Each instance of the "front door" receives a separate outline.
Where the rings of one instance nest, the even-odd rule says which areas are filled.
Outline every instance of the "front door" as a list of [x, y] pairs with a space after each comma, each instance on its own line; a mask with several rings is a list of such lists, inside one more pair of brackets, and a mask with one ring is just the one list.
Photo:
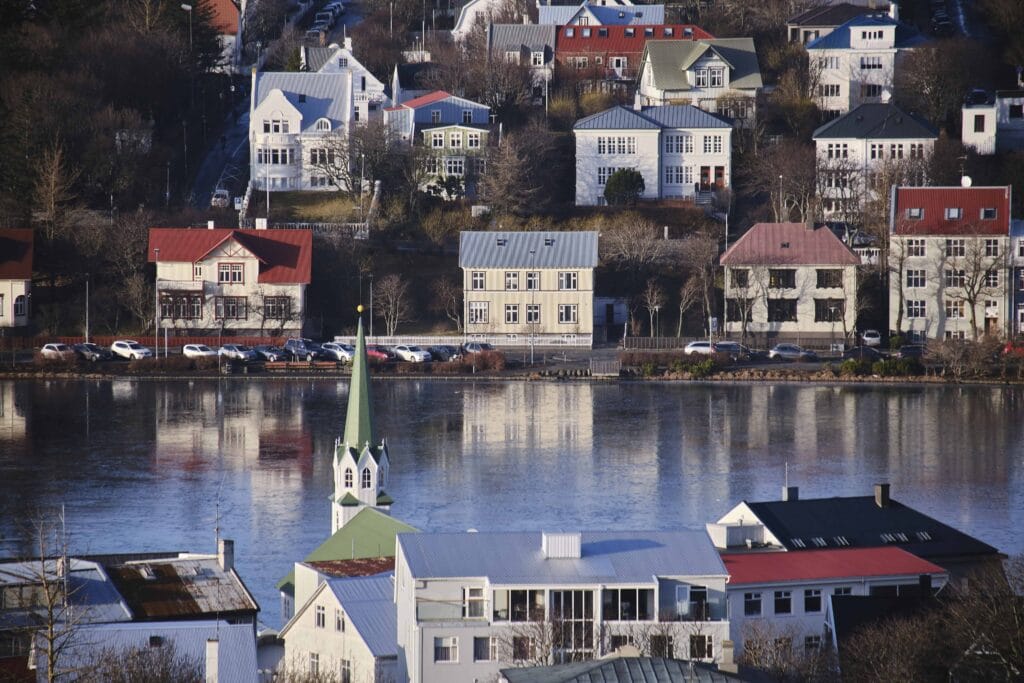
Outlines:
[[714, 169], [715, 186], [719, 188], [725, 187], [725, 171], [724, 166], [715, 166]]
[[709, 189], [711, 181], [711, 166], [700, 166], [700, 184], [701, 190]]

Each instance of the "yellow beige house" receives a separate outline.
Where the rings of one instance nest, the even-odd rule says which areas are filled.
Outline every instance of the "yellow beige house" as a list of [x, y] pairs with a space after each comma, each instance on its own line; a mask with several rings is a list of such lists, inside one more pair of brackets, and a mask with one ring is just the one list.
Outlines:
[[464, 316], [467, 338], [506, 346], [545, 345], [591, 346], [593, 339], [593, 300], [594, 270], [598, 261], [598, 232], [482, 232], [462, 232], [460, 236], [460, 266], [463, 270]]

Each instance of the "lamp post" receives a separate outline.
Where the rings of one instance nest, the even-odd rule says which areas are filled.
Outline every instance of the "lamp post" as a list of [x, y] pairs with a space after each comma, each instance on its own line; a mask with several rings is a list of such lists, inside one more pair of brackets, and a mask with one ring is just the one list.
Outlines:
[[265, 182], [266, 205], [267, 223], [269, 228], [270, 208], [270, 197], [269, 170], [270, 150], [269, 143], [265, 148], [263, 157]]
[[370, 337], [373, 338], [373, 275], [371, 272], [370, 276], [369, 291], [369, 325]]
[[835, 328], [836, 316], [839, 309], [834, 305], [829, 307], [831, 326], [831, 351], [835, 351]]
[[90, 285], [90, 274], [86, 272], [85, 291], [85, 342], [88, 343], [90, 338], [89, 299], [90, 293], [89, 289]]
[[365, 159], [365, 154], [360, 152], [360, 175], [359, 196], [360, 218], [362, 222], [363, 216], [363, 187], [364, 181]]
[[160, 319], [158, 278], [159, 262], [159, 256], [160, 248], [154, 248], [155, 258], [154, 293], [154, 357], [159, 357], [159, 325]]
[[[539, 275], [535, 276], [538, 277], [531, 288], [530, 275], [535, 274], [535, 262], [536, 250], [532, 248], [529, 252], [531, 259], [531, 270], [527, 277], [527, 286], [530, 287], [531, 295], [531, 301], [530, 308], [536, 312], [535, 303], [536, 290], [539, 286]], [[530, 361], [531, 367], [534, 363], [534, 356], [535, 336], [536, 322], [529, 322], [527, 323], [531, 326], [529, 339], [530, 343]], [[529, 319], [529, 309], [527, 315]]]
[[189, 50], [191, 54], [193, 47], [192, 20], [192, 12], [193, 8], [192, 5], [184, 3], [180, 5], [181, 9], [188, 13], [189, 29]]
[[779, 190], [780, 194], [779, 213], [779, 222], [783, 222], [784, 205], [783, 194], [783, 176], [781, 173], [779, 176]]

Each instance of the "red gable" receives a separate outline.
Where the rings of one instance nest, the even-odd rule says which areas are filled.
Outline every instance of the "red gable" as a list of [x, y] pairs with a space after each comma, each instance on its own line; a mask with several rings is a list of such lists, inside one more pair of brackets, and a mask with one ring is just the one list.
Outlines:
[[826, 227], [810, 229], [803, 223], [759, 223], [754, 225], [720, 257], [720, 264], [729, 266], [744, 265], [860, 265], [860, 258]]
[[1009, 235], [1011, 220], [1011, 186], [992, 187], [898, 187], [892, 214], [894, 223], [891, 227], [895, 234], [906, 235]]
[[435, 91], [407, 101], [401, 104], [388, 109], [391, 110], [396, 110], [404, 108], [414, 109], [443, 100], [452, 96], [444, 91]]
[[150, 228], [147, 261], [156, 262], [155, 248], [160, 250], [159, 261], [194, 263], [201, 260], [223, 242], [233, 240], [252, 253], [260, 262], [259, 283], [308, 284], [311, 280], [312, 233], [307, 230], [270, 229], [266, 230], [232, 229]]
[[[643, 51], [648, 40], [700, 40], [713, 39], [713, 36], [697, 26], [677, 24], [649, 25], [569, 26], [558, 27], [555, 46], [556, 56], [560, 58], [569, 55], [601, 54], [640, 55]], [[589, 29], [590, 36], [584, 36], [584, 29]]]
[[831, 550], [811, 550], [796, 552], [766, 552], [723, 554], [722, 559], [730, 576], [729, 585], [737, 585], [839, 579], [845, 580], [865, 577], [916, 576], [923, 574], [944, 574], [945, 570], [902, 549], [894, 547], [856, 548]]
[[0, 279], [11, 280], [30, 280], [32, 276], [33, 260], [33, 231], [29, 229], [0, 229]]
[[223, 35], [237, 35], [238, 31], [239, 17], [239, 9], [232, 0], [213, 0], [210, 4], [212, 11], [212, 18], [211, 22], [212, 26], [217, 33]]

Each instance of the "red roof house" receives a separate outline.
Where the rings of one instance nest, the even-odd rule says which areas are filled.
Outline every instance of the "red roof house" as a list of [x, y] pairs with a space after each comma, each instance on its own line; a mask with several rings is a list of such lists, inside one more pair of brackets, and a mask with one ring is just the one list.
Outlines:
[[311, 277], [312, 232], [305, 230], [269, 229], [263, 230], [220, 228], [210, 229], [170, 228], [151, 228], [147, 254], [149, 262], [180, 262], [197, 263], [206, 259], [219, 247], [232, 241], [252, 254], [259, 262], [258, 283], [299, 284], [310, 284]]
[[556, 34], [555, 59], [561, 63], [578, 69], [605, 68], [608, 78], [635, 78], [647, 40], [695, 40], [714, 39], [712, 35], [697, 26], [680, 24], [659, 24], [653, 25], [560, 26]]
[[923, 574], [945, 575], [945, 570], [900, 548], [890, 547], [811, 550], [799, 552], [772, 552], [726, 553], [721, 556], [730, 575], [729, 586], [838, 580], [842, 581], [884, 577], [917, 577]]
[[759, 223], [754, 225], [720, 257], [720, 263], [727, 266], [744, 265], [860, 265], [860, 258], [826, 227], [810, 227], [804, 223]]
[[1009, 236], [1011, 220], [1011, 186], [991, 187], [894, 187], [890, 227], [893, 233], [899, 235], [980, 235]]

